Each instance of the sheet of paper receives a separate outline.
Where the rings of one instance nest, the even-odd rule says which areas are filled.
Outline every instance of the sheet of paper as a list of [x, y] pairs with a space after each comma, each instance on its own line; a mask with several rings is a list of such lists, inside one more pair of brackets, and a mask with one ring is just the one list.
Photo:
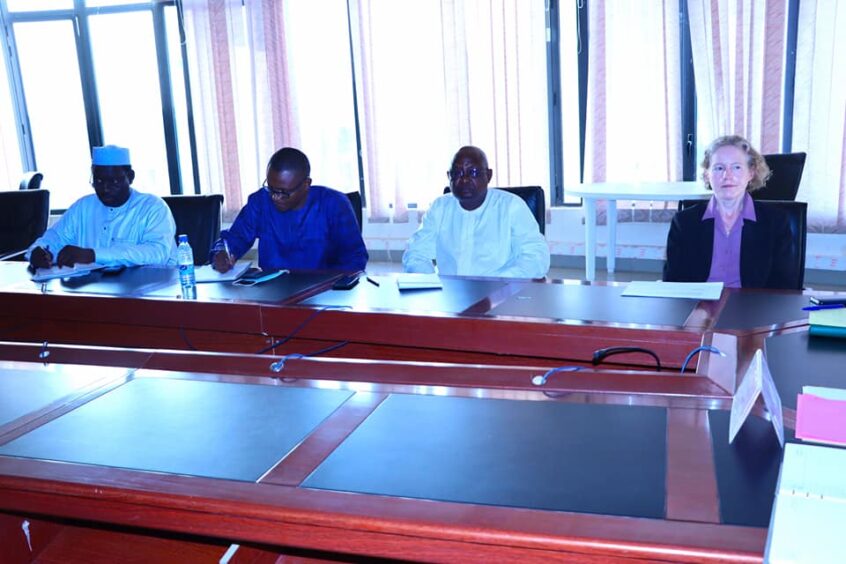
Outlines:
[[221, 273], [213, 269], [210, 264], [201, 266], [195, 268], [195, 278], [197, 283], [201, 283], [222, 282], [235, 280], [243, 274], [246, 269], [250, 267], [251, 261], [237, 261], [229, 271], [225, 273]]
[[105, 265], [95, 263], [83, 264], [79, 263], [72, 267], [62, 266], [54, 266], [50, 268], [38, 268], [32, 277], [32, 281], [40, 282], [58, 278], [65, 278], [69, 277], [80, 276], [99, 269], [105, 268]]
[[839, 445], [846, 445], [846, 401], [833, 399], [828, 399], [808, 394], [800, 394], [798, 397], [796, 415], [796, 437], [808, 441]]
[[440, 289], [443, 287], [439, 277], [436, 273], [429, 274], [413, 273], [405, 273], [397, 275], [397, 283], [399, 291], [411, 290]]
[[846, 551], [846, 537], [843, 533], [846, 528], [846, 482], [842, 478], [846, 473], [846, 450], [790, 443], [786, 446], [769, 530], [764, 562], [812, 562], [816, 563], [841, 562]]
[[808, 394], [823, 398], [846, 401], [846, 389], [815, 386], [803, 386], [802, 390], [804, 394]]
[[827, 309], [813, 310], [809, 312], [808, 322], [812, 325], [819, 325], [833, 327], [846, 327], [846, 307], [838, 307]]
[[632, 281], [623, 292], [621, 296], [638, 297], [687, 298], [701, 300], [718, 300], [723, 290], [723, 282], [687, 283], [678, 282], [646, 281]]

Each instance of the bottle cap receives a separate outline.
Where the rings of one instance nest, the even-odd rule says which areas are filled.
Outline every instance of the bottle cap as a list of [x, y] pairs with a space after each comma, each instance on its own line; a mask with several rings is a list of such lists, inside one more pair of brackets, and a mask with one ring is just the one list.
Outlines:
[[186, 234], [179, 234], [178, 237], [178, 242], [182, 243], [183, 242], [188, 242], [188, 235]]

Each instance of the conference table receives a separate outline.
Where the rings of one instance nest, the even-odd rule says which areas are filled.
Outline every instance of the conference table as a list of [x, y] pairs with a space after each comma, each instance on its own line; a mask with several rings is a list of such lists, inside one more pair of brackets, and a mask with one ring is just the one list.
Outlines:
[[617, 367], [658, 368], [654, 359], [642, 350], [603, 357], [603, 350], [622, 347], [645, 349], [659, 358], [662, 369], [679, 369], [687, 356], [713, 334], [768, 330], [807, 324], [807, 297], [800, 292], [781, 291], [759, 292], [725, 290], [717, 301], [623, 296], [626, 285], [554, 280], [539, 281], [442, 277], [442, 289], [400, 292], [395, 275], [371, 276], [379, 286], [363, 280], [351, 290], [331, 290], [336, 274], [290, 273], [250, 289], [224, 283], [198, 285], [197, 300], [182, 300], [174, 269], [152, 268], [129, 269], [116, 275], [96, 273], [79, 279], [55, 280], [43, 285], [32, 282], [21, 263], [0, 263], [0, 334], [2, 339], [142, 348], [161, 348], [277, 355], [314, 353], [350, 358], [544, 366], [609, 364]]
[[[579, 282], [443, 278], [441, 290], [400, 293], [394, 275], [381, 275], [345, 291], [330, 289], [337, 274], [294, 272], [252, 289], [223, 284], [199, 286], [196, 300], [183, 300], [173, 270], [143, 268], [35, 285], [20, 263], [0, 263], [0, 402], [0, 536], [24, 562], [32, 553], [20, 534], [24, 521], [43, 557], [97, 561], [81, 547], [96, 546], [114, 557], [125, 551], [164, 561], [178, 553], [181, 561], [274, 561], [277, 556], [333, 559], [377, 557], [431, 561], [659, 559], [677, 561], [761, 561], [782, 451], [760, 404], [732, 445], [727, 440], [732, 394], [756, 350], [765, 350], [784, 405], [789, 442], [797, 389], [806, 384], [837, 385], [845, 352], [840, 342], [819, 342], [807, 337], [807, 295], [800, 292], [725, 290], [718, 301], [622, 297], [624, 285]], [[598, 350], [637, 346], [660, 357], [661, 370], [642, 349], [595, 362]], [[700, 353], [683, 375], [678, 372], [686, 357], [702, 344], [718, 346], [727, 356]]]
[[673, 182], [610, 182], [582, 184], [566, 188], [566, 194], [581, 197], [584, 201], [586, 280], [591, 281], [595, 280], [596, 266], [596, 201], [607, 200], [608, 249], [606, 263], [608, 273], [615, 273], [616, 259], [617, 200], [670, 201], [710, 198], [712, 192], [704, 187], [701, 182], [689, 181], [675, 181]]
[[[589, 371], [543, 390], [529, 384], [537, 368], [301, 358], [289, 361], [281, 375], [264, 376], [265, 356], [56, 345], [47, 359], [38, 359], [39, 343], [1, 343], [0, 352], [0, 468], [0, 536], [21, 545], [23, 523], [32, 532], [32, 553], [64, 560], [113, 561], [127, 555], [179, 554], [180, 560], [240, 556], [244, 562], [267, 555], [350, 559], [378, 557], [427, 561], [569, 560], [761, 561], [782, 451], [761, 411], [750, 418], [733, 444], [727, 444], [730, 398], [704, 376], [607, 374]], [[89, 546], [107, 546], [109, 552], [92, 557]]]

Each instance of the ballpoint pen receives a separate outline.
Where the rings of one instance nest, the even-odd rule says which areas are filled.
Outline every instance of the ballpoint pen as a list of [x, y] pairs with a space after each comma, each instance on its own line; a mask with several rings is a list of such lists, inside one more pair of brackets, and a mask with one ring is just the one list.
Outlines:
[[829, 309], [840, 309], [846, 307], [846, 305], [842, 304], [822, 304], [818, 305], [807, 306], [802, 308], [805, 311], [813, 311]]
[[227, 255], [228, 259], [230, 265], [234, 265], [235, 261], [230, 251], [227, 240], [225, 238], [221, 239], [223, 240], [224, 249]]
[[369, 276], [366, 276], [367, 281], [376, 286], [380, 286], [379, 282]]

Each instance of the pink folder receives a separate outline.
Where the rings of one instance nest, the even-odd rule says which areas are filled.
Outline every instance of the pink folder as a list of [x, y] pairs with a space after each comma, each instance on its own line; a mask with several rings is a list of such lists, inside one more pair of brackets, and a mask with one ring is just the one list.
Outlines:
[[798, 394], [795, 434], [797, 438], [810, 441], [846, 446], [846, 401], [828, 399], [808, 394]]

